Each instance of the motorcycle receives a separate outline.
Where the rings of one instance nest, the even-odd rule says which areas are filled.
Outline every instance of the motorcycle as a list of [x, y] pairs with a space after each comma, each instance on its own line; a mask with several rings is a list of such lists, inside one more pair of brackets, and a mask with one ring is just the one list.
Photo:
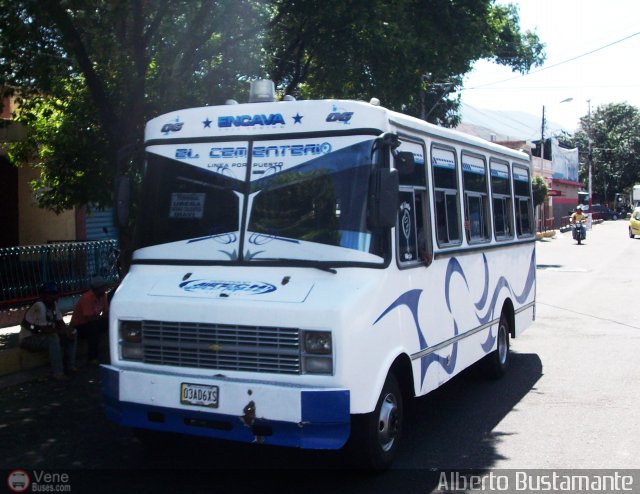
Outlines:
[[573, 239], [577, 241], [578, 245], [581, 245], [582, 241], [586, 239], [586, 228], [583, 221], [577, 221], [572, 225], [573, 235]]

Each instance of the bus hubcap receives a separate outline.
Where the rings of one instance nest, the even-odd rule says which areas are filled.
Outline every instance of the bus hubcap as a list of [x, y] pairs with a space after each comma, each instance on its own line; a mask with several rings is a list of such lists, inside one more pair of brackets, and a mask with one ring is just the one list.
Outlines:
[[384, 451], [389, 451], [392, 447], [398, 435], [398, 408], [397, 401], [394, 395], [390, 393], [385, 396], [380, 410], [378, 436], [380, 445]]
[[507, 338], [505, 329], [502, 325], [499, 330], [498, 341], [498, 353], [500, 362], [503, 364], [506, 362], [508, 347]]

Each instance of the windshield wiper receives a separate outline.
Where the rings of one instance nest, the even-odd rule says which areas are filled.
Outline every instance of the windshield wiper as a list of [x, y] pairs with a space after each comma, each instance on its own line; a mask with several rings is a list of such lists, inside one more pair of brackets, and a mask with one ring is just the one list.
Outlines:
[[321, 261], [316, 261], [296, 259], [284, 258], [265, 258], [255, 259], [255, 258], [250, 262], [263, 263], [261, 262], [269, 263], [273, 262], [280, 263], [287, 265], [303, 267], [309, 267], [317, 269], [334, 274], [337, 274], [337, 270], [329, 265]]

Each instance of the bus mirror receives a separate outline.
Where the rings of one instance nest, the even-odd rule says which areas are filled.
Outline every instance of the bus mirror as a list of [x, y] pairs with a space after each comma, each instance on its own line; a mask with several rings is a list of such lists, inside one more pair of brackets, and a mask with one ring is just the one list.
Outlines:
[[130, 184], [129, 177], [121, 175], [116, 178], [116, 191], [115, 206], [116, 218], [118, 226], [122, 228], [128, 226], [129, 215], [130, 193]]
[[413, 153], [409, 151], [403, 151], [394, 153], [394, 165], [400, 175], [408, 175], [412, 174], [415, 168], [415, 159]]
[[398, 135], [395, 133], [390, 132], [386, 132], [380, 136], [381, 140], [384, 145], [389, 146], [392, 151], [400, 146], [400, 141]]
[[369, 203], [368, 212], [368, 226], [371, 228], [391, 228], [395, 226], [396, 222], [399, 197], [399, 176], [397, 170], [383, 169], [378, 169], [372, 173], [370, 185]]

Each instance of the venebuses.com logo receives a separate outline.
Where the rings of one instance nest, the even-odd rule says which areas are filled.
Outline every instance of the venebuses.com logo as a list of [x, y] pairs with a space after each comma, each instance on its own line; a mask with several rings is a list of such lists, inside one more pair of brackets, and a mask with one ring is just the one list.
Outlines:
[[10, 490], [18, 493], [25, 492], [30, 488], [31, 482], [29, 475], [26, 471], [22, 470], [15, 470], [10, 472], [7, 479], [7, 484]]
[[71, 488], [69, 474], [65, 473], [54, 473], [42, 471], [34, 471], [30, 473], [24, 470], [16, 469], [9, 473], [7, 479], [7, 485], [11, 492], [19, 493], [28, 492], [71, 492]]

